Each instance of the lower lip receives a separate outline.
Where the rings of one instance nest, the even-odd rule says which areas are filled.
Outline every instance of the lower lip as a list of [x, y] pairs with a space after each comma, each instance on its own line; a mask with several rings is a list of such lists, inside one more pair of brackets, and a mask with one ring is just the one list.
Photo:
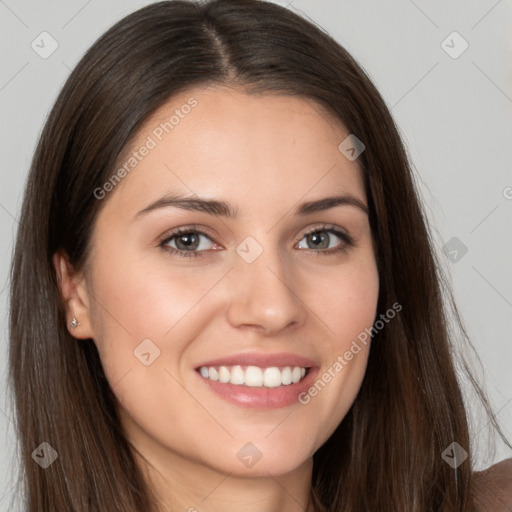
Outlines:
[[311, 368], [308, 373], [302, 380], [297, 383], [272, 388], [260, 387], [253, 387], [242, 385], [236, 385], [228, 383], [223, 383], [202, 377], [197, 371], [198, 376], [211, 390], [222, 398], [230, 402], [242, 407], [258, 409], [276, 409], [286, 407], [300, 402], [298, 398], [300, 394], [307, 391], [318, 372], [318, 368]]

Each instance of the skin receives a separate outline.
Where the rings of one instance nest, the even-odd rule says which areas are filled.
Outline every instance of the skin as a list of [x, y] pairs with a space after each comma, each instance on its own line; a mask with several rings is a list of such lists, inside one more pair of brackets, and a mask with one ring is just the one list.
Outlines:
[[512, 509], [512, 458], [508, 458], [490, 467], [483, 471], [475, 472], [473, 480], [473, 492], [475, 499], [475, 508], [477, 512], [485, 512], [489, 511], [498, 512], [510, 512]]
[[[128, 151], [140, 148], [157, 127], [193, 96], [198, 103], [105, 198], [92, 235], [92, 250], [84, 270], [74, 271], [63, 253], [56, 253], [54, 260], [70, 322], [75, 315], [81, 326], [69, 331], [78, 339], [96, 343], [108, 381], [115, 393], [124, 430], [138, 453], [137, 460], [158, 494], [165, 510], [298, 512], [308, 509], [313, 454], [330, 436], [352, 405], [365, 374], [369, 345], [363, 348], [306, 406], [297, 402], [281, 409], [251, 410], [231, 403], [211, 392], [193, 369], [208, 359], [247, 352], [267, 353], [290, 352], [318, 361], [321, 376], [375, 320], [379, 282], [368, 215], [353, 205], [341, 205], [303, 217], [293, 214], [300, 203], [346, 193], [367, 204], [361, 168], [342, 154], [337, 146], [350, 134], [345, 127], [312, 101], [276, 94], [250, 95], [233, 88], [192, 89], [173, 99], [146, 121]], [[234, 219], [169, 206], [135, 217], [146, 206], [170, 192], [224, 200], [238, 207], [239, 217]], [[195, 225], [209, 233], [202, 238], [203, 257], [178, 257], [158, 245], [177, 228]], [[344, 252], [321, 254], [304, 234], [311, 228], [322, 229], [326, 223], [347, 231], [355, 243]], [[134, 350], [147, 338], [160, 349], [160, 356], [147, 367], [134, 356]], [[247, 263], [235, 250], [250, 235], [264, 250], [253, 263]], [[245, 467], [236, 454], [249, 441], [263, 454], [254, 467]], [[346, 245], [344, 241], [324, 230], [331, 248]]]

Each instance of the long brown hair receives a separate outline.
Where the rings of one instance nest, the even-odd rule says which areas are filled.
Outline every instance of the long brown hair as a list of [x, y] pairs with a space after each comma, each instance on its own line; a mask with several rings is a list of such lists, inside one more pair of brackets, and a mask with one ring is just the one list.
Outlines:
[[[322, 104], [367, 146], [358, 161], [363, 171], [380, 280], [378, 317], [396, 302], [403, 306], [399, 316], [373, 337], [366, 375], [356, 401], [338, 428], [314, 456], [311, 496], [317, 510], [333, 512], [423, 512], [432, 510], [471, 511], [471, 457], [454, 469], [442, 459], [442, 452], [455, 441], [471, 454], [466, 413], [453, 362], [453, 349], [441, 287], [442, 280], [404, 146], [387, 106], [365, 72], [333, 38], [311, 23], [278, 5], [252, 0], [215, 0], [206, 2], [164, 1], [142, 8], [118, 22], [93, 45], [68, 78], [44, 127], [27, 181], [11, 273], [9, 380], [13, 389], [22, 473], [20, 479], [29, 512], [100, 512], [157, 511], [150, 487], [135, 463], [132, 449], [120, 426], [114, 393], [105, 377], [94, 343], [79, 342], [69, 334], [52, 259], [56, 251], [64, 250], [77, 271], [87, 263], [90, 235], [102, 203], [92, 193], [113, 174], [117, 160], [147, 118], [177, 93], [202, 84], [225, 84], [242, 87], [249, 93], [271, 92], [302, 97]], [[35, 463], [31, 454], [44, 441], [57, 451], [59, 459], [45, 470]]]

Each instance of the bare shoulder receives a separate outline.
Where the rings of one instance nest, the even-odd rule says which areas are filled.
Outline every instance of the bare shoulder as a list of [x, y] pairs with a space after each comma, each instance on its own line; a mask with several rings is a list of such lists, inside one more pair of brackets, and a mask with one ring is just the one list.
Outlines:
[[483, 471], [473, 473], [473, 483], [475, 504], [477, 512], [486, 512], [490, 511], [497, 512], [510, 512], [512, 509], [512, 457], [497, 463]]

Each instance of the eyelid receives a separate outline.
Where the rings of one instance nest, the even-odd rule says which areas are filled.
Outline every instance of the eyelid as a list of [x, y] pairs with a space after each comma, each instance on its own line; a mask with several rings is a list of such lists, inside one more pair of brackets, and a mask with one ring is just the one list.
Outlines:
[[332, 232], [338, 232], [348, 239], [352, 241], [354, 240], [347, 230], [339, 226], [332, 224], [321, 224], [308, 229], [307, 231], [302, 232], [296, 239], [294, 243], [298, 243], [302, 239], [310, 234], [321, 231]]
[[193, 225], [187, 225], [178, 227], [167, 231], [159, 240], [158, 244], [160, 245], [168, 241], [173, 238], [185, 233], [192, 232], [198, 233], [203, 235], [211, 239], [215, 244], [220, 245], [214, 239], [217, 235], [207, 228], [195, 224]]

